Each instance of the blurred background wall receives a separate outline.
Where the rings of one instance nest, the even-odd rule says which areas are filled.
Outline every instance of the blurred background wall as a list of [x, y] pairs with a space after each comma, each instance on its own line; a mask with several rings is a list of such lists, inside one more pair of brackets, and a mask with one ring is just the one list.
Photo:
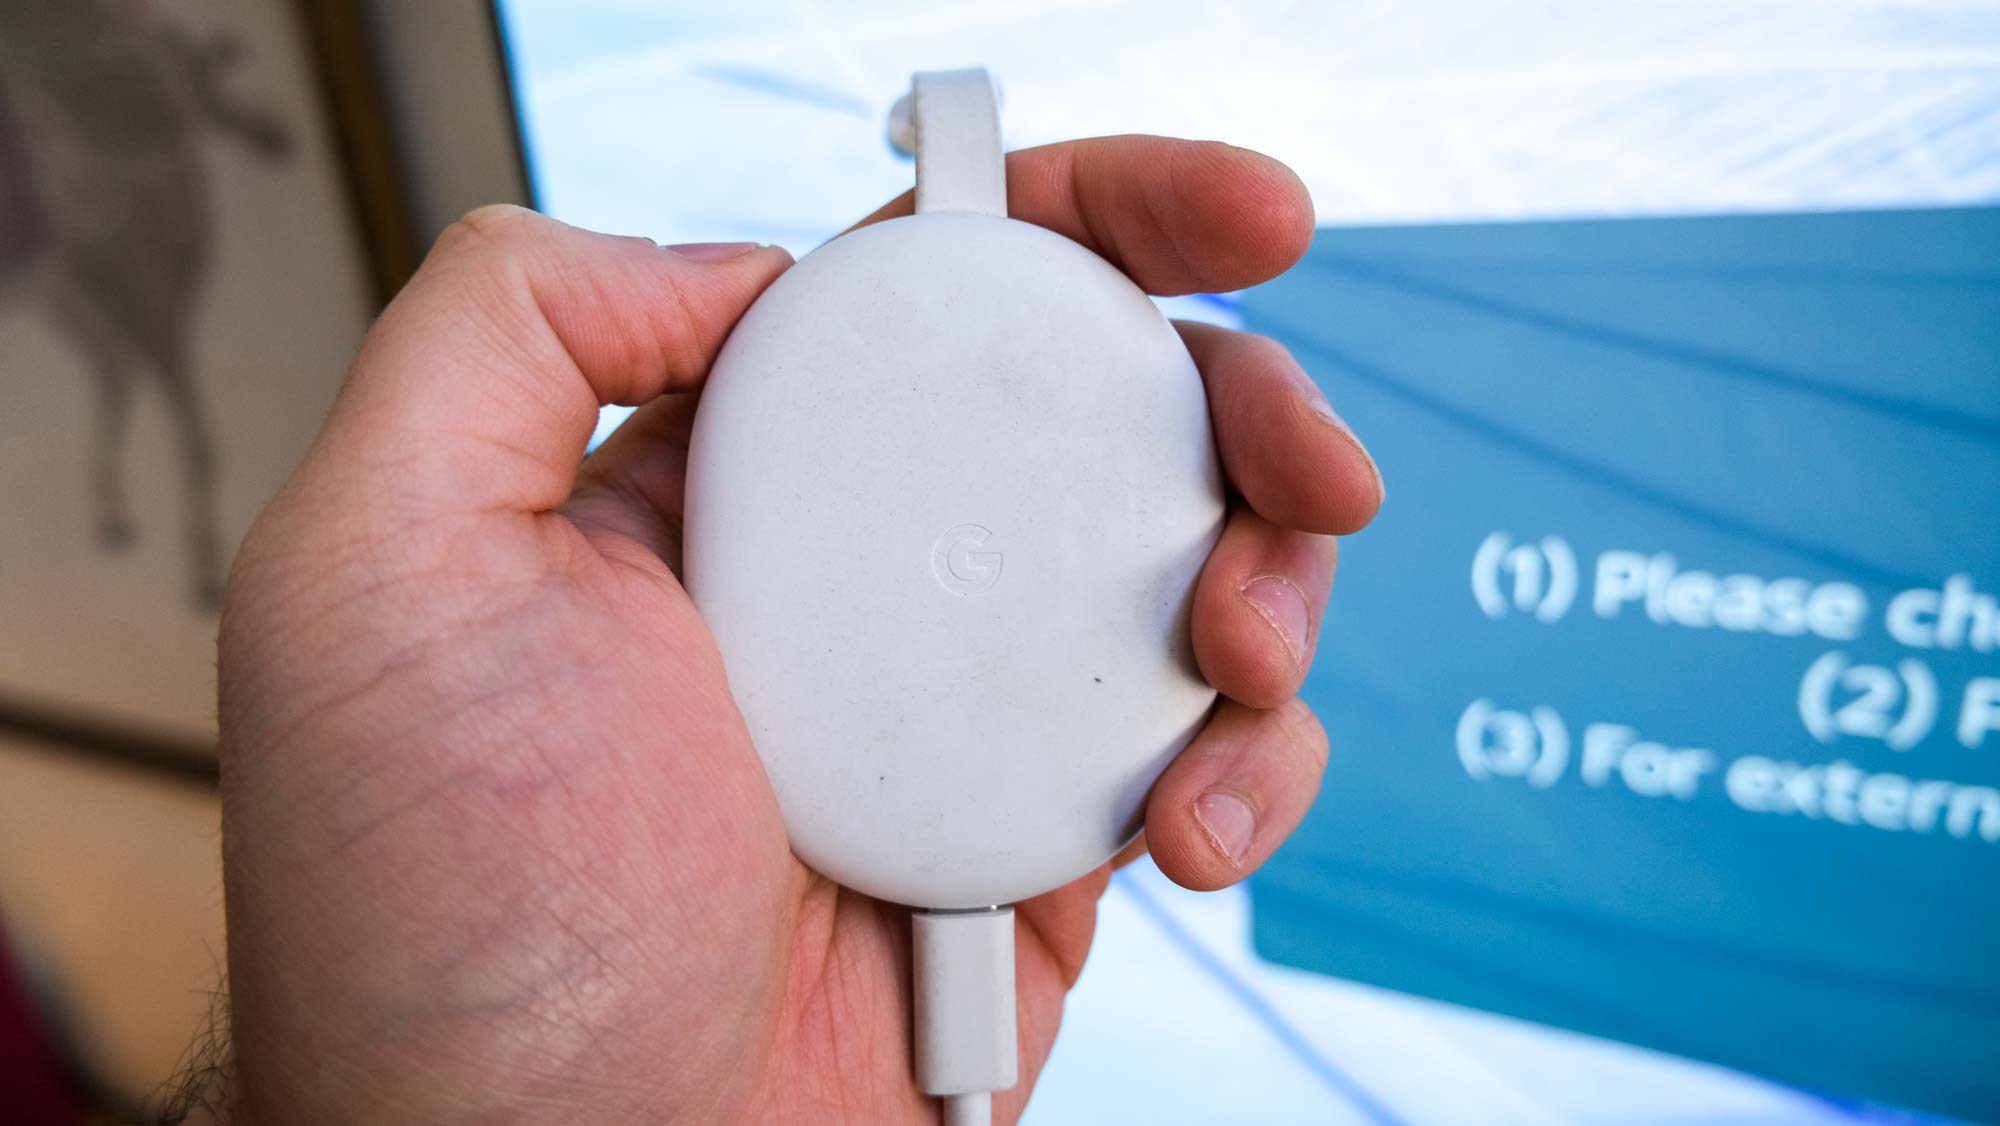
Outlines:
[[0, 999], [25, 994], [38, 1028], [0, 1004], [0, 1121], [40, 1122], [27, 1094], [46, 1048], [61, 1101], [96, 1121], [145, 1121], [151, 1098], [210, 1018], [224, 956], [214, 744], [214, 631], [218, 594], [234, 545], [309, 442], [373, 313], [409, 273], [428, 237], [458, 213], [484, 202], [526, 200], [517, 141], [489, 6], [452, 0], [406, 5], [338, 0], [13, 0], [0, 7], [0, 483]]

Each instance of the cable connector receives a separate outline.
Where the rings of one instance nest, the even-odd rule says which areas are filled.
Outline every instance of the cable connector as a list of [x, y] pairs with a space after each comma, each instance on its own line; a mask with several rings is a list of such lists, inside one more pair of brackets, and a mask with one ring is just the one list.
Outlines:
[[991, 1120], [986, 1098], [970, 1097], [1013, 1087], [1018, 1076], [1013, 910], [1009, 906], [955, 911], [917, 911], [913, 913], [913, 962], [916, 1075], [921, 1090], [944, 1098], [947, 1121], [954, 1126], [974, 1126]]

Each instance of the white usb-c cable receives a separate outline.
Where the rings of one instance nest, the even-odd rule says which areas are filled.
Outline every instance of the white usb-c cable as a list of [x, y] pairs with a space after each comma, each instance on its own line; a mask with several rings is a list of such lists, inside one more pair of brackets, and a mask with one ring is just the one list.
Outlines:
[[991, 1119], [990, 1092], [1012, 1088], [1018, 1077], [1014, 943], [1014, 914], [1010, 906], [967, 910], [912, 912], [916, 1074], [920, 1089], [943, 1100], [947, 1126], [985, 1126]]

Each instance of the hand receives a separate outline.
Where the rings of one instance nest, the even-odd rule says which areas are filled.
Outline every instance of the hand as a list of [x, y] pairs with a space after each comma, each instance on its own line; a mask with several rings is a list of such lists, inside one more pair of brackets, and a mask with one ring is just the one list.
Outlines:
[[[452, 227], [369, 335], [318, 441], [242, 546], [227, 595], [220, 645], [224, 834], [235, 1076], [229, 1102], [240, 1122], [935, 1122], [911, 1080], [906, 912], [839, 889], [792, 858], [773, 796], [731, 697], [710, 636], [676, 579], [685, 445], [704, 372], [739, 314], [791, 261], [781, 249], [736, 246], [671, 248], [580, 231], [520, 209], [485, 208]], [[1237, 498], [1197, 591], [1192, 625], [1200, 669], [1228, 699], [1152, 792], [1144, 836], [1165, 874], [1191, 888], [1218, 889], [1253, 871], [1295, 826], [1316, 792], [1327, 744], [1296, 692], [1311, 658], [1340, 534], [1365, 525], [1382, 497], [1375, 466], [1282, 347], [1255, 336], [1190, 324], [1181, 329], [1206, 378], [1221, 457]], [[1156, 294], [1234, 290], [1270, 278], [1300, 257], [1312, 232], [1307, 193], [1282, 164], [1222, 145], [1128, 136], [1022, 151], [1007, 161], [1012, 213], [1088, 245]], [[1018, 1117], [1088, 950], [1109, 867], [1018, 908], [1023, 1084], [996, 1097], [997, 1121]], [[578, 465], [602, 403], [646, 404], [602, 449]], [[910, 212], [907, 195], [870, 219]]]

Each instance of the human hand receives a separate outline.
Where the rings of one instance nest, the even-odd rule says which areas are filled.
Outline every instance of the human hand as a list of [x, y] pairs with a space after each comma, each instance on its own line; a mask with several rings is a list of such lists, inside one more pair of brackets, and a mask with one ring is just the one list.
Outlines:
[[[316, 444], [242, 546], [228, 590], [220, 640], [224, 843], [234, 1064], [227, 1102], [239, 1122], [936, 1122], [938, 1110], [911, 1082], [906, 912], [838, 888], [791, 857], [776, 803], [735, 706], [711, 637], [676, 579], [685, 448], [703, 375], [734, 321], [791, 260], [778, 248], [669, 247], [580, 231], [519, 209], [485, 208], [453, 226], [371, 332]], [[1144, 838], [1165, 874], [1194, 889], [1222, 888], [1255, 869], [1296, 825], [1317, 790], [1327, 744], [1312, 714], [1296, 700], [1335, 567], [1335, 539], [1370, 520], [1382, 497], [1374, 465], [1284, 349], [1259, 337], [1190, 323], [1181, 330], [1205, 378], [1232, 510], [1194, 596], [1194, 645], [1201, 671], [1227, 698], [1151, 793]], [[1008, 156], [1010, 213], [1085, 243], [1155, 294], [1233, 290], [1273, 277], [1303, 253], [1313, 224], [1305, 189], [1281, 164], [1225, 145], [1125, 136], [1025, 150]], [[1016, 909], [1022, 1084], [995, 1097], [996, 1121], [1018, 1118], [1089, 946], [1110, 866]], [[601, 403], [646, 404], [596, 453], [578, 465]], [[911, 211], [907, 195], [869, 221]]]

